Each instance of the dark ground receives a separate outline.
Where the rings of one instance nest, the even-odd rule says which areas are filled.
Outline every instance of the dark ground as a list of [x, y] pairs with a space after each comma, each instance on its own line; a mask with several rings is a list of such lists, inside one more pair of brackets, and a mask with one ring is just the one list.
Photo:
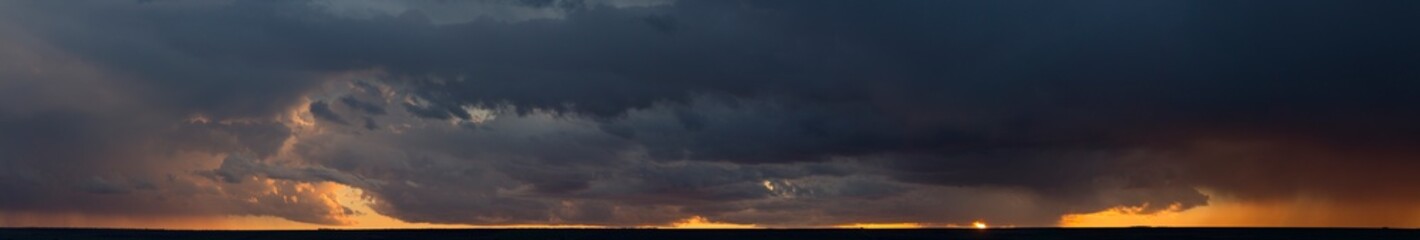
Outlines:
[[466, 230], [347, 230], [293, 231], [188, 231], [152, 230], [22, 228], [0, 229], [0, 240], [23, 239], [193, 239], [212, 240], [235, 239], [294, 239], [309, 240], [332, 239], [424, 239], [441, 240], [464, 239], [605, 239], [612, 240], [663, 239], [667, 240], [692, 239], [769, 239], [780, 240], [803, 239], [823, 240], [842, 239], [1026, 239], [1030, 240], [1051, 239], [1147, 239], [1156, 240], [1179, 239], [1244, 239], [1255, 240], [1278, 239], [1296, 240], [1315, 239], [1338, 240], [1389, 239], [1420, 239], [1420, 230], [1410, 229], [1312, 228], [1046, 228], [990, 229], [986, 230], [964, 229], [893, 229], [889, 230], [833, 229], [704, 230], [610, 229], [488, 229]]

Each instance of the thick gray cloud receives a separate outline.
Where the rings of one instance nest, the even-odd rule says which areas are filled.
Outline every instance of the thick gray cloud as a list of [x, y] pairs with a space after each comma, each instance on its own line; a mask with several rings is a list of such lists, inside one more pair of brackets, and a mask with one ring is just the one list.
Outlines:
[[[352, 211], [336, 203], [286, 200], [269, 189], [320, 199], [329, 192], [296, 190], [313, 183], [333, 182], [361, 188], [379, 213], [415, 223], [660, 225], [691, 217], [774, 226], [811, 226], [861, 222], [961, 223], [985, 217], [1022, 225], [1050, 225], [1064, 214], [1093, 212], [1120, 206], [1147, 206], [1147, 212], [1207, 205], [1199, 187], [1250, 200], [1284, 199], [1302, 194], [1337, 200], [1393, 204], [1420, 200], [1402, 189], [1420, 181], [1394, 166], [1411, 166], [1420, 117], [1420, 71], [1411, 1], [1194, 2], [1036, 1], [949, 2], [769, 1], [551, 1], [183, 1], [89, 2], [5, 1], [0, 7], [0, 152], [0, 190], [17, 197], [0, 198], [0, 210], [118, 214], [267, 215], [320, 224], [343, 224]], [[197, 207], [164, 201], [214, 203]]]

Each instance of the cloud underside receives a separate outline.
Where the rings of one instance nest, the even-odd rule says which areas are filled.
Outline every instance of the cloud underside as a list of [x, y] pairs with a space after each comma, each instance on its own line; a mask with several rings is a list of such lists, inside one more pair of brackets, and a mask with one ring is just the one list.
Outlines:
[[[353, 216], [379, 214], [410, 222], [497, 225], [517, 224], [664, 225], [692, 218], [764, 226], [826, 226], [856, 223], [964, 224], [980, 218], [1017, 225], [1055, 225], [1061, 216], [1135, 206], [1143, 213], [1186, 210], [1210, 203], [1200, 190], [1252, 202], [1322, 199], [1341, 210], [1352, 204], [1414, 210], [1417, 161], [1420, 114], [1419, 50], [1410, 2], [1301, 2], [1286, 5], [1262, 2], [905, 2], [773, 1], [556, 1], [496, 1], [96, 2], [0, 2], [0, 79], [0, 193], [0, 212], [78, 213], [140, 216], [257, 215], [328, 225], [351, 225]], [[358, 212], [335, 196], [340, 185], [359, 188], [375, 213]], [[1395, 211], [1390, 219], [1407, 219], [1412, 211]]]

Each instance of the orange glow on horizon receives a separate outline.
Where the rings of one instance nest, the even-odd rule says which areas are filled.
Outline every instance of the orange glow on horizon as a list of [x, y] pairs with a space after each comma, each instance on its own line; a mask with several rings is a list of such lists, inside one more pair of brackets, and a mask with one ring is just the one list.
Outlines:
[[739, 224], [731, 223], [715, 222], [701, 216], [695, 216], [672, 224], [671, 228], [684, 229], [740, 229], [759, 228], [758, 226], [751, 224]]
[[988, 227], [988, 225], [983, 221], [977, 220], [979, 221], [974, 221], [972, 224], [973, 227], [977, 229], [987, 229]]
[[1173, 205], [1167, 210], [1151, 213], [1143, 213], [1141, 207], [1119, 207], [1094, 213], [1063, 215], [1058, 223], [1062, 227], [1123, 227], [1146, 226], [1181, 227], [1409, 227], [1420, 226], [1420, 207], [1398, 207], [1394, 204], [1345, 204], [1313, 198], [1300, 197], [1295, 199], [1270, 201], [1242, 201], [1204, 191], [1211, 198], [1208, 205], [1186, 209]]
[[853, 228], [876, 229], [893, 229], [916, 228], [922, 228], [926, 226], [918, 223], [853, 223], [851, 224], [837, 225], [833, 227], [842, 228]]
[[[1144, 213], [1145, 206], [1118, 207], [1098, 212], [1062, 216], [1057, 225], [1061, 227], [1120, 227], [1143, 226], [1204, 227], [1339, 227], [1420, 227], [1420, 207], [1403, 208], [1390, 204], [1339, 205], [1335, 202], [1304, 198], [1266, 202], [1250, 202], [1210, 194], [1209, 205], [1184, 209], [1176, 203], [1163, 211]], [[272, 216], [119, 216], [76, 213], [0, 212], [0, 226], [13, 227], [82, 227], [207, 230], [291, 230], [336, 229], [431, 229], [464, 228], [611, 228], [620, 226], [540, 224], [482, 225], [411, 223], [380, 214], [370, 208], [374, 200], [364, 198], [362, 190], [342, 185], [325, 183], [300, 186], [298, 191], [313, 191], [330, 194], [331, 199], [317, 199], [330, 204], [346, 207], [361, 213], [341, 216], [349, 225], [333, 226], [297, 222]], [[873, 222], [840, 224], [826, 227], [876, 229], [930, 228], [935, 227], [986, 229], [1011, 226], [991, 226], [983, 219], [961, 225], [933, 225], [909, 222]], [[693, 216], [670, 224], [641, 226], [647, 228], [692, 229], [742, 229], [772, 227], [750, 224], [720, 222], [701, 216]]]

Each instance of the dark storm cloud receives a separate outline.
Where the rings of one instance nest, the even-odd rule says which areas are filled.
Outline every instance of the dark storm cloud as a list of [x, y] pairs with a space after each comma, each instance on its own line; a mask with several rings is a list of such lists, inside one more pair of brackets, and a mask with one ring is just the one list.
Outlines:
[[369, 114], [376, 115], [382, 115], [386, 113], [383, 107], [372, 103], [368, 103], [357, 99], [348, 97], [340, 98], [340, 102], [348, 107], [362, 111]]
[[[429, 41], [465, 40], [470, 52], [384, 64], [396, 74], [434, 73], [433, 77], [413, 75], [399, 83], [411, 84], [430, 108], [415, 108], [434, 118], [463, 118], [461, 106], [505, 103], [524, 108], [556, 109], [603, 118], [601, 129], [644, 145], [654, 159], [688, 159], [754, 163], [817, 161], [843, 156], [885, 159], [887, 174], [901, 181], [936, 185], [1023, 188], [1068, 202], [1081, 201], [1067, 209], [1101, 209], [1113, 204], [1163, 206], [1175, 202], [1186, 208], [1207, 203], [1189, 184], [1202, 184], [1227, 191], [1236, 188], [1245, 196], [1266, 190], [1242, 189], [1249, 181], [1221, 182], [1201, 179], [1227, 168], [1190, 158], [1133, 159], [1136, 151], [1164, 155], [1193, 151], [1193, 142], [1244, 135], [1284, 142], [1291, 137], [1319, 138], [1339, 144], [1395, 146], [1412, 140], [1418, 129], [1408, 123], [1419, 119], [1416, 77], [1416, 31], [1404, 31], [1411, 2], [1342, 3], [1301, 2], [1285, 6], [1247, 1], [1224, 3], [1109, 2], [877, 3], [846, 2], [722, 4], [680, 1], [674, 8], [633, 11], [602, 9], [570, 13], [567, 21], [540, 21], [501, 25], [478, 23], [448, 26]], [[675, 109], [673, 125], [639, 122], [636, 111], [660, 104], [690, 104], [698, 94], [761, 100]], [[1158, 197], [1106, 203], [1086, 201], [1109, 189], [1159, 189]], [[1316, 184], [1316, 188], [1283, 190], [1333, 192], [1361, 185]], [[1342, 198], [1390, 198], [1393, 190]], [[1390, 157], [1359, 160], [1382, 165], [1402, 163]], [[500, 38], [462, 37], [462, 33], [490, 33]], [[1319, 177], [1333, 171], [1317, 169], [1306, 175]], [[1109, 187], [1097, 186], [1100, 181], [1119, 183]], [[1293, 185], [1312, 185], [1304, 178]]]
[[19, 1], [6, 4], [15, 7], [16, 22], [29, 25], [27, 30], [49, 40], [54, 44], [112, 72], [111, 80], [134, 86], [154, 108], [199, 113], [221, 118], [260, 117], [279, 111], [297, 100], [301, 91], [316, 82], [302, 74], [321, 70], [308, 68], [316, 65], [299, 64], [303, 58], [296, 52], [282, 49], [303, 48], [299, 42], [281, 40], [271, 41], [281, 35], [279, 12], [269, 6], [250, 4], [227, 5], [213, 1], [181, 3], [94, 2], [82, 4], [69, 4], [35, 1]]
[[[1309, 193], [1342, 200], [1420, 201], [1402, 188], [1420, 182], [1402, 171], [1419, 152], [1406, 148], [1420, 139], [1420, 75], [1416, 4], [1408, 1], [1176, 2], [1152, 1], [938, 1], [592, 2], [574, 1], [398, 2], [368, 5], [362, 1], [259, 2], [26, 2], [5, 2], [3, 33], [10, 34], [1, 64], [0, 94], [0, 150], [0, 189], [27, 194], [0, 200], [0, 209], [40, 209], [39, 203], [80, 191], [118, 195], [167, 194], [196, 184], [162, 182], [164, 174], [180, 172], [246, 188], [232, 197], [255, 194], [262, 178], [284, 182], [337, 182], [366, 189], [380, 213], [415, 222], [499, 224], [525, 223], [660, 224], [691, 216], [770, 225], [823, 225], [859, 221], [953, 223], [980, 217], [954, 214], [948, 206], [972, 206], [971, 214], [994, 215], [1022, 224], [1050, 224], [1062, 214], [1093, 212], [1117, 206], [1149, 206], [1148, 211], [1207, 205], [1197, 186], [1248, 199], [1277, 199]], [[330, 206], [296, 205], [267, 208], [233, 201], [223, 214], [264, 214], [317, 223], [340, 224]], [[218, 169], [166, 169], [173, 164], [150, 159], [186, 151], [224, 156]], [[298, 132], [286, 111], [303, 109], [325, 130], [294, 138], [290, 155], [278, 154]], [[133, 161], [135, 169], [115, 175], [97, 169]], [[335, 77], [351, 71], [373, 71], [369, 81]], [[76, 201], [53, 206], [96, 211]], [[1034, 199], [1030, 204], [1010, 205], [996, 199]], [[60, 75], [44, 69], [81, 69]], [[81, 95], [106, 101], [74, 101]]]
[[[980, 3], [943, 2], [881, 3], [849, 2], [719, 4], [681, 1], [674, 8], [643, 11], [574, 11], [568, 21], [522, 23], [523, 28], [469, 24], [460, 29], [504, 37], [469, 41], [489, 49], [538, 49], [531, 52], [489, 50], [483, 54], [447, 56], [444, 61], [386, 65], [392, 69], [440, 73], [441, 77], [412, 83], [432, 106], [507, 103], [526, 108], [550, 108], [614, 118], [663, 102], [685, 103], [698, 93], [774, 100], [771, 107], [742, 106], [714, 114], [687, 112], [675, 116], [684, 126], [635, 125], [634, 119], [606, 121], [606, 131], [643, 143], [659, 159], [696, 159], [751, 163], [817, 161], [836, 156], [909, 156], [890, 165], [899, 180], [931, 184], [1023, 187], [1045, 192], [1074, 193], [1101, 179], [1123, 179], [1131, 187], [1179, 189], [1179, 181], [1208, 181], [1180, 175], [1132, 173], [1186, 168], [1196, 172], [1226, 171], [1191, 159], [1160, 163], [1125, 159], [1128, 151], [1183, 152], [1194, 142], [1255, 136], [1284, 146], [1256, 154], [1278, 154], [1307, 146], [1288, 143], [1291, 138], [1323, 139], [1325, 149], [1360, 145], [1387, 153], [1411, 144], [1420, 131], [1410, 123], [1420, 119], [1417, 73], [1416, 31], [1407, 31], [1414, 3], [1389, 1], [1361, 3], [1306, 1], [1287, 4], [1242, 1], [1222, 3], [1146, 2], [1002, 2]], [[1313, 191], [1333, 192], [1364, 185], [1315, 184]], [[1359, 161], [1380, 165], [1404, 164], [1393, 157], [1367, 157]], [[637, 19], [673, 19], [677, 32], [649, 23]], [[1240, 181], [1214, 184], [1222, 190], [1257, 184]], [[1388, 198], [1393, 190], [1345, 198]], [[1333, 170], [1292, 171], [1318, 177]], [[1197, 204], [1199, 198], [1190, 196], [1175, 201]], [[1303, 177], [1292, 185], [1314, 185]], [[1349, 160], [1338, 157], [1317, 160], [1327, 162]]]
[[341, 117], [332, 111], [328, 104], [322, 101], [318, 101], [310, 104], [309, 110], [316, 118], [324, 121], [328, 121], [344, 125], [349, 125], [349, 123]]
[[[161, 217], [182, 216], [265, 215], [329, 224], [340, 224], [328, 207], [318, 202], [283, 203], [280, 196], [264, 194], [272, 188], [285, 189], [291, 195], [316, 200], [315, 194], [302, 194], [294, 190], [296, 182], [232, 184], [219, 189], [192, 174], [204, 165], [221, 163], [210, 154], [240, 153], [264, 157], [272, 157], [292, 131], [280, 123], [263, 119], [212, 119], [211, 115], [231, 109], [200, 110], [172, 108], [167, 105], [207, 101], [199, 98], [167, 98], [150, 91], [167, 87], [153, 79], [130, 76], [92, 56], [78, 53], [60, 42], [77, 40], [46, 35], [43, 26], [73, 21], [62, 14], [42, 11], [22, 5], [40, 2], [3, 2], [0, 27], [0, 67], [0, 128], [0, 191], [6, 196], [0, 199], [0, 209], [6, 221], [27, 221], [10, 217], [28, 214], [79, 214], [99, 216]], [[264, 112], [261, 118], [269, 118], [276, 112]], [[266, 201], [261, 205], [252, 204], [251, 200]], [[31, 223], [44, 226], [64, 223]], [[69, 27], [83, 28], [86, 24], [76, 24]], [[73, 29], [45, 29], [59, 31]]]

